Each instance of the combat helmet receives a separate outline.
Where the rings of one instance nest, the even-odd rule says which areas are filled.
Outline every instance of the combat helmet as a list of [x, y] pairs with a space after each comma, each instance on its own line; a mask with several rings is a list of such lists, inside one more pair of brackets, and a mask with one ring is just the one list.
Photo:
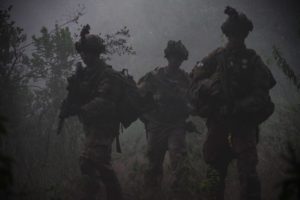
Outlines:
[[228, 37], [235, 37], [244, 39], [245, 38], [248, 36], [249, 32], [253, 30], [253, 24], [251, 20], [249, 20], [245, 14], [237, 12], [234, 8], [227, 6], [224, 12], [226, 14], [229, 16], [226, 21], [222, 24], [221, 28], [223, 33]]
[[183, 59], [183, 60], [187, 60], [188, 58], [188, 51], [185, 46], [184, 46], [180, 40], [176, 42], [177, 41], [169, 40], [167, 46], [165, 50], [164, 49], [165, 58], [169, 58], [172, 54], [172, 56], [177, 56]]
[[89, 23], [82, 28], [80, 35], [80, 39], [77, 43], [76, 41], [75, 45], [76, 50], [79, 54], [80, 52], [93, 53], [98, 54], [105, 53], [106, 49], [104, 43], [104, 41], [100, 36], [92, 34], [89, 34], [90, 28]]

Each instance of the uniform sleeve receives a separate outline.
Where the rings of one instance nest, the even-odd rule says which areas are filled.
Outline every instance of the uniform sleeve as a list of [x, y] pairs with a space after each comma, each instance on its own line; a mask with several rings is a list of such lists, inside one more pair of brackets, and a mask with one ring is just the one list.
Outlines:
[[199, 96], [199, 94], [202, 93], [201, 88], [206, 88], [208, 87], [203, 87], [204, 82], [207, 82], [208, 78], [210, 78], [214, 73], [217, 67], [217, 53], [219, 50], [217, 49], [209, 55], [196, 64], [196, 65], [193, 69], [190, 75], [191, 79], [190, 88], [189, 86], [188, 95], [189, 101], [190, 101], [192, 105], [198, 109], [198, 103], [203, 100]]
[[221, 50], [223, 49], [219, 48], [217, 49], [197, 63], [193, 69], [190, 75], [192, 82], [200, 81], [204, 79], [209, 78], [215, 71], [217, 67], [217, 56], [223, 51]]

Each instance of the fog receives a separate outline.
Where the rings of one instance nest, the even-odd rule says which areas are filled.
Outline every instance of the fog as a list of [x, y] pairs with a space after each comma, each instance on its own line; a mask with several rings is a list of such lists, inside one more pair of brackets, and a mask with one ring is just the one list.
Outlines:
[[[1, 0], [1, 9], [13, 4], [12, 17], [18, 25], [24, 29], [28, 39], [26, 43], [30, 43], [32, 34], [39, 36], [41, 27], [44, 26], [51, 30], [56, 23], [61, 24], [70, 19], [79, 7], [84, 7], [84, 15], [79, 18], [78, 24], [68, 24], [72, 34], [79, 33], [79, 25], [90, 24], [92, 33], [112, 33], [125, 26], [129, 28], [131, 36], [128, 42], [134, 47], [136, 55], [113, 56], [109, 62], [115, 69], [129, 68], [129, 72], [137, 80], [145, 74], [157, 67], [164, 67], [166, 63], [163, 52], [169, 40], [181, 40], [189, 52], [189, 59], [183, 63], [182, 68], [189, 73], [196, 63], [215, 49], [226, 44], [226, 38], [222, 33], [220, 27], [227, 17], [224, 13], [224, 8], [229, 5], [246, 14], [252, 21], [255, 29], [249, 35], [246, 41], [247, 46], [257, 52], [269, 66], [277, 81], [276, 87], [272, 89], [271, 94], [276, 105], [276, 113], [262, 127], [261, 143], [258, 148], [260, 157], [259, 172], [263, 180], [263, 196], [265, 200], [275, 198], [272, 193], [276, 182], [281, 178], [273, 179], [274, 174], [281, 173], [279, 167], [269, 173], [268, 169], [278, 160], [279, 151], [276, 147], [279, 138], [284, 141], [288, 140], [289, 136], [285, 136], [282, 130], [288, 132], [293, 129], [289, 122], [290, 116], [285, 118], [286, 108], [299, 103], [299, 93], [278, 67], [273, 59], [272, 46], [278, 47], [289, 64], [296, 74], [300, 74], [300, 39], [299, 35], [300, 23], [300, 7], [297, 0], [166, 0], [54, 0], [50, 1], [42, 0]], [[130, 162], [134, 159], [139, 160], [145, 150], [145, 135], [142, 123], [136, 122], [121, 137], [121, 141], [127, 160], [121, 155], [114, 153], [115, 163]], [[231, 182], [227, 194], [234, 192], [238, 183], [236, 174], [231, 171]], [[126, 184], [126, 177], [123, 173], [128, 173], [127, 169], [128, 165], [124, 164], [117, 170], [122, 181]], [[202, 144], [206, 134], [202, 134], [197, 140]], [[197, 119], [199, 127], [204, 127], [204, 121]], [[44, 181], [45, 184], [51, 183], [55, 184], [58, 179], [52, 181]], [[51, 136], [54, 142], [60, 139], [55, 136]], [[51, 171], [48, 176], [55, 176], [55, 172]], [[75, 154], [80, 151], [76, 149]], [[74, 163], [78, 162], [74, 158]]]
[[[159, 66], [163, 66], [167, 63], [163, 56], [163, 51], [166, 46], [168, 40], [181, 40], [186, 46], [189, 51], [189, 60], [183, 63], [183, 68], [189, 72], [198, 60], [200, 60], [210, 52], [220, 46], [225, 44], [226, 40], [221, 31], [220, 26], [226, 18], [224, 14], [224, 8], [229, 5], [244, 13], [253, 21], [254, 29], [246, 41], [248, 47], [254, 49], [266, 59], [271, 57], [271, 49], [274, 44], [283, 50], [285, 56], [291, 66], [299, 73], [299, 60], [300, 52], [299, 48], [300, 40], [298, 36], [299, 18], [299, 5], [297, 0], [290, 0], [286, 1], [278, 0], [257, 0], [253, 1], [249, 0], [228, 0], [224, 1], [218, 0], [213, 1], [209, 0], [166, 0], [162, 1], [158, 0], [88, 0], [84, 1], [76, 0], [55, 0], [51, 1], [35, 0], [19, 1], [21, 0], [4, 0], [4, 5], [13, 5], [14, 9], [12, 14], [17, 23], [22, 27], [29, 38], [34, 34], [38, 35], [42, 26], [53, 28], [55, 23], [61, 24], [72, 17], [79, 5], [85, 7], [84, 14], [79, 20], [79, 24], [90, 24], [92, 28], [91, 33], [109, 33], [117, 30], [124, 26], [128, 27], [131, 33], [131, 37], [130, 42], [137, 53], [135, 56], [131, 56], [115, 57], [111, 62], [114, 68], [118, 69], [123, 68], [128, 68], [133, 76], [137, 79], [147, 72]], [[79, 32], [77, 26], [70, 24], [73, 33]]]
[[208, 0], [167, 0], [163, 1], [157, 0], [88, 0], [84, 1], [74, 0], [55, 0], [51, 1], [33, 0], [22, 1], [18, 0], [4, 1], [5, 4], [12, 4], [14, 7], [13, 16], [19, 25], [24, 28], [25, 32], [29, 37], [33, 34], [37, 34], [42, 26], [53, 27], [55, 22], [66, 21], [78, 7], [78, 4], [85, 6], [84, 14], [79, 21], [80, 24], [90, 24], [94, 33], [108, 33], [116, 30], [124, 26], [129, 27], [132, 37], [130, 41], [138, 55], [131, 57], [118, 58], [111, 62], [116, 66], [127, 66], [138, 77], [147, 71], [157, 66], [164, 65], [163, 51], [168, 40], [181, 40], [187, 47], [190, 53], [189, 60], [185, 62], [183, 67], [188, 71], [194, 66], [195, 62], [202, 58], [215, 48], [225, 43], [225, 39], [221, 34], [220, 26], [226, 18], [223, 12], [225, 7], [229, 5], [246, 14], [254, 22], [254, 30], [247, 40], [248, 47], [256, 49], [260, 53], [269, 56], [272, 45], [277, 45], [285, 50], [287, 58], [294, 67], [299, 64], [298, 58], [300, 53], [298, 48], [300, 43], [297, 33], [299, 8], [294, 1], [248, 0], [239, 1], [239, 0], [214, 1]]

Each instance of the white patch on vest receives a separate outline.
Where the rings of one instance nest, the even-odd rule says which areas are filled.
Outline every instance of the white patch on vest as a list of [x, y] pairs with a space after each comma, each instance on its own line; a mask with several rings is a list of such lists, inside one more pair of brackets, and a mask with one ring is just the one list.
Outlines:
[[200, 67], [199, 68], [204, 66], [205, 65], [201, 62], [197, 62], [196, 67]]

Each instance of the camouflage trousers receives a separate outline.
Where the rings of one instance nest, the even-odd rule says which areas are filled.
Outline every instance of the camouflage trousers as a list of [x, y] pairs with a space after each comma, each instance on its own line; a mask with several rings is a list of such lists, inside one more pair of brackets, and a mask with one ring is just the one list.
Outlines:
[[121, 187], [117, 177], [112, 167], [111, 161], [112, 143], [115, 137], [113, 136], [116, 134], [112, 134], [112, 130], [107, 130], [95, 128], [88, 128], [86, 131], [86, 139], [83, 151], [80, 157], [80, 168], [83, 175], [85, 176], [85, 180], [83, 184], [83, 188], [81, 200], [91, 200], [104, 199], [99, 197], [99, 190], [100, 192], [102, 183], [105, 187], [105, 195], [107, 200], [121, 200], [122, 196]]
[[186, 158], [185, 130], [184, 126], [179, 126], [177, 127], [160, 127], [152, 128], [147, 130], [147, 138], [148, 148], [147, 155], [149, 162], [147, 170], [145, 174], [145, 184], [147, 188], [151, 190], [156, 189], [160, 190], [163, 173], [163, 163], [165, 155], [167, 151], [169, 152], [170, 162], [171, 169], [172, 173], [171, 190], [173, 195], [179, 197], [183, 192], [181, 184], [183, 180], [184, 166]]
[[258, 126], [244, 125], [230, 127], [229, 128], [225, 122], [216, 121], [211, 119], [207, 121], [208, 133], [206, 141], [204, 144], [204, 160], [211, 166], [207, 173], [208, 180], [217, 174], [218, 178], [219, 178], [213, 192], [212, 199], [215, 200], [224, 200], [225, 181], [228, 166], [232, 159], [236, 158], [239, 177], [241, 187], [240, 196], [241, 200], [261, 200], [261, 191], [260, 182], [257, 174], [256, 167], [258, 160], [256, 147], [257, 143]]

